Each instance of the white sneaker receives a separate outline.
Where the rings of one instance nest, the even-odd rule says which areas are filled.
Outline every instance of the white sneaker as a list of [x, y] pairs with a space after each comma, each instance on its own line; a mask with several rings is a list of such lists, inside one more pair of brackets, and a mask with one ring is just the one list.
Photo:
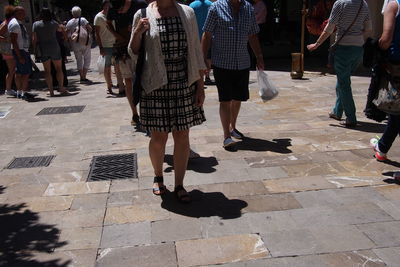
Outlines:
[[6, 95], [10, 96], [17, 97], [17, 91], [13, 90], [6, 90]]
[[236, 129], [233, 129], [230, 134], [231, 134], [232, 137], [236, 139], [243, 139], [245, 136], [240, 132]]
[[380, 151], [379, 148], [379, 144], [378, 146], [379, 141], [379, 137], [375, 138], [373, 138], [370, 140], [370, 144], [374, 150], [375, 152], [375, 157], [377, 161], [386, 161], [387, 159], [387, 154]]
[[224, 148], [232, 146], [236, 143], [231, 137], [226, 138], [223, 142], [223, 146]]
[[193, 159], [200, 158], [200, 154], [194, 151], [190, 148], [189, 155], [189, 159]]

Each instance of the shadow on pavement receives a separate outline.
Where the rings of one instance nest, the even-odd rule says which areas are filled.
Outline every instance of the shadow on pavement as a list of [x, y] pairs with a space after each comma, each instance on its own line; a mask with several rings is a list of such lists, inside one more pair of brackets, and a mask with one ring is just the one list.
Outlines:
[[271, 141], [261, 139], [245, 137], [240, 141], [235, 144], [229, 151], [235, 152], [238, 151], [242, 150], [260, 152], [270, 151], [272, 152], [284, 154], [292, 153], [292, 151], [288, 147], [292, 146], [291, 143], [291, 139], [274, 139]]
[[171, 212], [185, 216], [189, 217], [198, 218], [205, 217], [218, 216], [224, 219], [233, 219], [241, 217], [242, 213], [241, 210], [248, 206], [246, 202], [242, 200], [236, 199], [228, 199], [223, 193], [219, 192], [215, 192], [205, 193], [198, 190], [194, 190], [189, 193], [193, 201], [189, 204], [182, 204], [178, 202], [174, 194], [174, 193], [168, 191], [165, 195], [162, 196], [162, 200], [161, 207]]
[[342, 128], [346, 128], [346, 129], [358, 131], [370, 133], [383, 133], [385, 129], [386, 125], [381, 123], [375, 123], [360, 121], [358, 121], [356, 127], [346, 127], [342, 125], [338, 124], [330, 124], [329, 126], [337, 127]]
[[[189, 159], [188, 163], [187, 170], [191, 170], [195, 172], [202, 173], [212, 173], [216, 171], [217, 170], [213, 167], [218, 165], [218, 160], [214, 157], [201, 157], [193, 159]], [[168, 173], [173, 171], [173, 155], [166, 154], [163, 161], [169, 165], [164, 171]]]
[[[46, 261], [39, 261], [34, 259], [34, 253], [52, 253], [54, 249], [64, 246], [67, 242], [59, 242], [60, 230], [53, 226], [39, 223], [39, 214], [26, 209], [24, 202], [19, 204], [0, 204], [0, 220], [1, 224], [0, 231], [0, 266], [37, 267], [66, 267], [70, 265], [71, 261], [62, 262], [58, 259]], [[0, 194], [7, 188], [0, 185]]]
[[384, 183], [391, 184], [395, 184], [400, 185], [400, 180], [398, 180], [393, 178], [389, 178], [382, 181], [386, 182]]

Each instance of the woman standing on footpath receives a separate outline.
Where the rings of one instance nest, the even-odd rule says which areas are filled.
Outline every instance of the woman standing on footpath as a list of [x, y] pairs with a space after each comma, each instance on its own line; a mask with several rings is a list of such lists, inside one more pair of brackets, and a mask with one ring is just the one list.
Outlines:
[[45, 74], [45, 78], [49, 91], [50, 97], [54, 97], [53, 82], [51, 71], [51, 63], [53, 63], [55, 67], [56, 71], [56, 75], [59, 87], [60, 95], [69, 95], [69, 93], [64, 86], [64, 75], [62, 69], [62, 59], [61, 50], [57, 38], [57, 32], [64, 31], [61, 27], [56, 21], [52, 19], [52, 15], [51, 11], [47, 8], [43, 8], [40, 14], [41, 20], [37, 21], [33, 24], [32, 37], [32, 42], [34, 47], [34, 51], [40, 50], [40, 52], [38, 56], [42, 63], [44, 68]]
[[336, 29], [336, 37], [333, 47], [335, 47], [334, 56], [334, 68], [337, 77], [336, 94], [336, 103], [332, 111], [329, 115], [330, 118], [340, 121], [344, 112], [346, 116], [346, 121], [341, 124], [347, 127], [354, 127], [357, 125], [356, 110], [352, 93], [351, 82], [351, 74], [358, 66], [361, 60], [363, 51], [362, 47], [366, 38], [372, 31], [372, 26], [369, 15], [369, 9], [367, 3], [363, 0], [337, 0], [334, 5], [327, 25], [318, 39], [316, 43], [306, 46], [311, 51], [315, 51]]
[[[382, 50], [388, 50], [388, 57], [387, 59], [389, 68], [399, 71], [400, 64], [400, 0], [395, 0], [388, 3], [384, 11], [384, 23], [382, 36], [379, 41], [379, 45]], [[379, 139], [375, 138], [371, 139], [371, 144], [375, 151], [375, 158], [379, 161], [383, 161], [387, 160], [387, 154], [397, 136], [400, 135], [400, 116], [389, 114], [388, 122], [382, 138]], [[396, 77], [396, 80], [400, 77]]]
[[5, 21], [0, 25], [0, 53], [7, 65], [8, 71], [6, 78], [6, 93], [7, 95], [16, 97], [18, 93], [14, 90], [12, 90], [12, 84], [15, 74], [16, 63], [14, 58], [12, 54], [11, 43], [10, 35], [8, 31], [8, 25], [11, 20], [14, 16], [15, 8], [9, 5], [4, 8]]
[[137, 11], [134, 17], [132, 34], [129, 46], [135, 66], [141, 45], [142, 36], [144, 36], [145, 59], [144, 63], [141, 83], [144, 89], [140, 104], [140, 119], [142, 124], [151, 134], [151, 139], [149, 145], [149, 152], [155, 175], [153, 187], [153, 193], [160, 196], [166, 192], [166, 188], [163, 182], [163, 165], [165, 153], [165, 147], [170, 131], [174, 139], [174, 153], [173, 157], [175, 177], [175, 195], [180, 202], [187, 203], [191, 201], [190, 196], [183, 186], [183, 182], [187, 166], [189, 154], [189, 131], [190, 127], [203, 123], [205, 118], [202, 106], [205, 100], [203, 77], [203, 72], [206, 68], [201, 51], [196, 19], [193, 9], [187, 6], [176, 3], [175, 0], [157, 0], [149, 5], [146, 9], [146, 18], [142, 18], [142, 10]]

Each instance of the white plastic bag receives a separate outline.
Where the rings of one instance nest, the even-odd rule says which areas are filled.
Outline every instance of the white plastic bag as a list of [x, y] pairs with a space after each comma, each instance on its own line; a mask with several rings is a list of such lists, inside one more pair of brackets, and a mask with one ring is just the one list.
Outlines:
[[279, 92], [278, 91], [276, 87], [270, 80], [266, 72], [259, 70], [257, 72], [258, 83], [259, 85], [259, 94], [261, 98], [264, 102], [270, 100], [271, 100], [277, 96]]
[[99, 74], [103, 74], [104, 73], [105, 63], [105, 57], [101, 55], [98, 57], [97, 64], [97, 71], [98, 69]]

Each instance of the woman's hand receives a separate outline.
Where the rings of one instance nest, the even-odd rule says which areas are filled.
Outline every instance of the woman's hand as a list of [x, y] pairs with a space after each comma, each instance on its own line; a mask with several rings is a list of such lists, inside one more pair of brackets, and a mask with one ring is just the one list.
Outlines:
[[196, 84], [195, 101], [195, 105], [198, 107], [202, 107], [204, 103], [205, 99], [204, 84], [203, 80], [198, 80]]
[[135, 29], [135, 32], [140, 35], [141, 35], [146, 32], [146, 31], [150, 29], [149, 19], [147, 18], [143, 18], [141, 19], [140, 19], [138, 24], [137, 25]]
[[313, 51], [317, 49], [318, 48], [318, 44], [316, 43], [308, 45], [307, 44], [307, 48], [309, 51]]

